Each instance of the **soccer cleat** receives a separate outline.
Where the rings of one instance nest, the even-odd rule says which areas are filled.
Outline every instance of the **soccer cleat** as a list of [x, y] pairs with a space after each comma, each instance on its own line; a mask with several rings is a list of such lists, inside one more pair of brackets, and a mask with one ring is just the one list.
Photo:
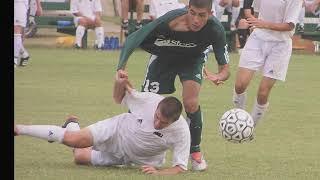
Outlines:
[[77, 44], [75, 44], [74, 47], [76, 49], [82, 49], [80, 48], [82, 47]]
[[127, 38], [128, 35], [128, 31], [129, 23], [128, 21], [122, 21], [121, 23], [121, 27], [124, 32], [124, 34]]
[[68, 116], [65, 122], [61, 127], [64, 128], [66, 128], [69, 123], [73, 122], [74, 123], [78, 123], [79, 124], [78, 120], [79, 122], [79, 118], [77, 116], [71, 115], [69, 116]]
[[96, 50], [103, 50], [104, 44], [100, 45], [100, 46], [97, 44], [96, 44], [92, 47]]
[[202, 156], [201, 152], [195, 152], [190, 154], [192, 169], [194, 171], [203, 171], [207, 169], [207, 164], [205, 160], [204, 159], [203, 154]]
[[[79, 122], [79, 118], [77, 116], [71, 115], [69, 116], [68, 116], [65, 122], [61, 127], [64, 128], [66, 128], [69, 123], [73, 122], [74, 123], [78, 123], [79, 124], [78, 120]], [[49, 143], [53, 143], [55, 141], [48, 141]]]
[[304, 26], [300, 25], [298, 25], [297, 30], [299, 33], [304, 33]]
[[138, 29], [142, 28], [142, 23], [141, 22], [137, 22], [135, 28], [135, 30], [140, 30]]
[[22, 66], [26, 66], [28, 64], [29, 60], [30, 57], [29, 56], [25, 57], [23, 57], [25, 58], [21, 57], [19, 65]]

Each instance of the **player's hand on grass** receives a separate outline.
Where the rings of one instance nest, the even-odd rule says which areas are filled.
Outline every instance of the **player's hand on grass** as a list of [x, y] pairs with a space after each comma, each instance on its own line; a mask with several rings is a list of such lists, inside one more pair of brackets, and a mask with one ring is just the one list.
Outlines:
[[141, 168], [142, 172], [146, 174], [155, 174], [159, 171], [154, 167], [149, 165], [143, 165]]

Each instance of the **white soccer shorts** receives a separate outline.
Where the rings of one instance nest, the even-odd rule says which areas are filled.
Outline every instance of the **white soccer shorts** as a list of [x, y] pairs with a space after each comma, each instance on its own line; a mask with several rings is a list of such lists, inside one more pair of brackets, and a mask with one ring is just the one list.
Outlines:
[[[80, 17], [74, 16], [74, 18], [73, 18], [75, 26], [78, 26], [79, 22], [80, 19], [84, 17]], [[95, 16], [89, 16], [91, 17], [87, 17], [94, 22], [96, 18]]]
[[103, 166], [118, 165], [125, 164], [124, 157], [124, 153], [123, 153], [119, 143], [119, 139], [117, 134], [119, 123], [117, 122], [122, 121], [127, 117], [127, 113], [125, 113], [117, 116], [111, 117], [113, 118], [103, 120], [89, 126], [88, 127], [93, 137], [93, 149], [91, 153], [91, 163], [96, 166]]
[[28, 3], [29, 2], [20, 1], [22, 2], [18, 1], [19, 2], [15, 1], [14, 4], [14, 26], [19, 26], [26, 27], [27, 19]]
[[285, 81], [286, 76], [289, 63], [292, 51], [292, 40], [290, 39], [287, 41], [265, 41], [258, 38], [255, 34], [251, 34], [248, 39], [240, 57], [239, 66], [245, 68], [256, 71], [262, 71], [263, 76], [283, 81]]

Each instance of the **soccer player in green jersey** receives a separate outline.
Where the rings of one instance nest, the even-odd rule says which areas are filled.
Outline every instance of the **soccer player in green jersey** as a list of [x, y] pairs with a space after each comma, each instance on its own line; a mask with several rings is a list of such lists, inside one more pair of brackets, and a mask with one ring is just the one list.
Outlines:
[[212, 0], [190, 0], [189, 5], [185, 8], [174, 10], [169, 12], [146, 25], [139, 30], [133, 33], [128, 36], [120, 55], [119, 63], [117, 69], [117, 76], [120, 77], [127, 74], [125, 67], [128, 59], [135, 48], [140, 47], [151, 54], [144, 82], [142, 86], [142, 91], [160, 94], [172, 94], [175, 90], [174, 83], [176, 75], [178, 75], [182, 84], [182, 97], [189, 124], [191, 136], [191, 142], [190, 155], [193, 170], [205, 170], [207, 165], [200, 150], [200, 146], [202, 129], [202, 123], [203, 119], [199, 102], [199, 95], [203, 78], [203, 74], [204, 64], [207, 57], [204, 51], [212, 44], [218, 66], [218, 73], [212, 73], [205, 71], [206, 78], [211, 81], [216, 85], [222, 84], [229, 76], [229, 67], [228, 62], [229, 60], [226, 41], [225, 31], [222, 25], [216, 18], [211, 15]]

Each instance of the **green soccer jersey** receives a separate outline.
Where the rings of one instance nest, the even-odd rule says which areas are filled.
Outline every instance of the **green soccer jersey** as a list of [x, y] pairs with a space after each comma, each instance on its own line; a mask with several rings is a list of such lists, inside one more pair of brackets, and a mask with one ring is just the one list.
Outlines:
[[136, 47], [140, 47], [150, 53], [162, 57], [167, 57], [163, 59], [173, 60], [182, 63], [186, 62], [187, 63], [194, 61], [203, 60], [204, 52], [208, 46], [212, 45], [218, 65], [223, 65], [228, 63], [228, 55], [225, 32], [221, 23], [214, 17], [209, 18], [206, 25], [198, 32], [189, 31], [185, 32], [171, 30], [169, 26], [169, 22], [178, 17], [187, 13], [186, 7], [181, 9], [174, 10], [149, 23], [139, 30], [128, 36], [120, 55], [120, 61], [119, 59], [118, 69], [122, 69], [125, 65], [130, 55]]

